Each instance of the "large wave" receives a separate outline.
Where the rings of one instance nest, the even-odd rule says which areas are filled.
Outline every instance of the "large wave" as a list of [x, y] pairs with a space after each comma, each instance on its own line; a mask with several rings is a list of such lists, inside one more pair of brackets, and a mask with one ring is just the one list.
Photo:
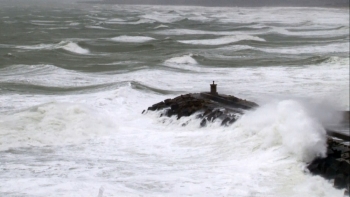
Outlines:
[[9, 148], [35, 146], [58, 145], [62, 145], [80, 143], [86, 140], [94, 138], [115, 131], [116, 129], [115, 125], [106, 117], [102, 114], [98, 113], [88, 107], [81, 104], [65, 103], [60, 103], [54, 102], [31, 108], [27, 110], [9, 115], [2, 115], [0, 122], [0, 150], [5, 150]]
[[241, 135], [249, 137], [249, 139], [254, 141], [258, 147], [265, 149], [266, 148], [270, 148], [276, 146], [280, 146], [288, 152], [295, 156], [299, 161], [309, 162], [317, 157], [324, 157], [326, 153], [326, 134], [325, 130], [315, 117], [312, 117], [305, 106], [300, 102], [293, 100], [285, 100], [265, 105], [252, 112], [249, 112], [241, 118], [238, 122], [233, 125], [234, 129], [233, 132], [241, 132]]

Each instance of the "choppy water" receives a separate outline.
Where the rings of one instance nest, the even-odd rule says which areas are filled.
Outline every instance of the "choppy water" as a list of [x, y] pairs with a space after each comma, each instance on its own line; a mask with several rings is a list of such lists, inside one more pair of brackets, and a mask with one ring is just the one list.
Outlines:
[[[307, 8], [216, 8], [66, 4], [44, 8], [37, 5], [12, 6], [3, 4], [0, 10], [0, 196], [243, 196], [342, 196], [343, 191], [334, 189], [331, 183], [319, 177], [314, 177], [304, 170], [305, 164], [317, 155], [323, 155], [325, 150], [325, 131], [321, 125], [332, 120], [332, 111], [349, 109], [349, 9]], [[142, 110], [159, 101], [185, 93], [207, 91], [212, 80], [218, 83], [218, 91], [254, 101], [262, 105], [258, 110], [248, 113], [231, 127], [221, 127], [215, 122], [206, 128], [199, 128], [199, 122], [191, 117], [176, 120], [171, 118], [160, 118], [158, 113], [141, 114]], [[188, 121], [186, 128], [180, 125]]]

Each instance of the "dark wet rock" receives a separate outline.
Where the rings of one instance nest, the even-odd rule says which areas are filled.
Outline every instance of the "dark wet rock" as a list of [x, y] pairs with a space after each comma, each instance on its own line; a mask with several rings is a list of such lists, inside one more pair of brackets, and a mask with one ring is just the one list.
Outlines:
[[201, 127], [205, 127], [207, 124], [207, 120], [205, 119], [203, 119], [200, 124]]
[[231, 120], [229, 117], [227, 117], [222, 121], [221, 125], [223, 126], [227, 126]]
[[221, 125], [227, 126], [235, 122], [238, 116], [242, 115], [244, 111], [252, 109], [258, 107], [256, 103], [245, 100], [229, 95], [224, 95], [208, 93], [197, 93], [191, 94], [181, 95], [172, 99], [167, 99], [148, 107], [148, 111], [162, 111], [167, 117], [176, 116], [178, 120], [182, 117], [186, 117], [198, 113], [197, 118], [202, 119], [200, 126], [205, 127], [208, 122], [212, 122], [218, 119], [221, 120]]
[[317, 158], [308, 165], [307, 167], [310, 172], [315, 175], [319, 175], [325, 178], [330, 180], [334, 180], [334, 187], [341, 189], [346, 189], [346, 191], [349, 191], [350, 181], [350, 163], [349, 156], [350, 148], [347, 141], [346, 142], [329, 137], [327, 144], [328, 145], [327, 150], [327, 156], [324, 158]]
[[337, 174], [334, 180], [334, 186], [337, 188], [341, 189], [346, 187], [348, 183], [347, 182], [347, 176], [346, 178], [345, 174]]

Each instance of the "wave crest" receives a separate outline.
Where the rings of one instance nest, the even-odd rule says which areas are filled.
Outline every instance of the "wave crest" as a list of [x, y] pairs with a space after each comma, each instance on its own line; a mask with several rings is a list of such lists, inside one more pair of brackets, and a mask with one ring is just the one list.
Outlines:
[[265, 39], [259, 38], [261, 37], [246, 35], [234, 35], [230, 36], [226, 36], [214, 39], [210, 39], [194, 40], [182, 40], [178, 41], [178, 42], [186, 44], [201, 45], [221, 45], [228, 44], [244, 40], [249, 40], [256, 41], [265, 42]]
[[192, 56], [192, 54], [188, 54], [190, 55], [186, 55], [179, 57], [174, 57], [169, 59], [164, 62], [167, 64], [194, 64], [192, 65], [197, 64], [197, 62]]
[[19, 49], [30, 50], [48, 50], [63, 49], [70, 52], [80, 54], [89, 54], [90, 52], [89, 50], [81, 47], [76, 43], [74, 42], [61, 41], [60, 43], [56, 44], [43, 44], [31, 45], [21, 46], [17, 46], [15, 47]]
[[120, 36], [112, 38], [110, 39], [113, 41], [118, 42], [122, 42], [137, 43], [141, 43], [150, 41], [155, 40], [155, 39], [151, 37], [141, 36], [129, 36], [123, 35], [125, 36]]
[[62, 46], [58, 47], [61, 48], [70, 52], [71, 52], [79, 54], [89, 54], [90, 52], [89, 50], [81, 47], [77, 44], [73, 42], [62, 42], [58, 44]]

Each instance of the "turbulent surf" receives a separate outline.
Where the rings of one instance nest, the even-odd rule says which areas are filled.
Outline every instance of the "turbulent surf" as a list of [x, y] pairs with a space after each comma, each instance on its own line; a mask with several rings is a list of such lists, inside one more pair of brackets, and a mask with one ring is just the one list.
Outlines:
[[[278, 196], [292, 197], [299, 196], [343, 196], [344, 190], [334, 188], [332, 183], [318, 176], [312, 176], [305, 167], [315, 157], [326, 155], [326, 134], [322, 125], [332, 112], [349, 110], [349, 10], [338, 8], [222, 8], [171, 6], [146, 6], [58, 3], [50, 7], [31, 5], [13, 6], [0, 2], [0, 180], [0, 196], [216, 196], [255, 197]], [[234, 95], [257, 103], [262, 106], [246, 113], [230, 126], [222, 127], [219, 122], [214, 122], [201, 129], [195, 115], [178, 119], [174, 117], [160, 117], [161, 112], [152, 112], [142, 115], [142, 110], [157, 102], [183, 94], [208, 91], [209, 85], [214, 79], [217, 84], [219, 93]]]

